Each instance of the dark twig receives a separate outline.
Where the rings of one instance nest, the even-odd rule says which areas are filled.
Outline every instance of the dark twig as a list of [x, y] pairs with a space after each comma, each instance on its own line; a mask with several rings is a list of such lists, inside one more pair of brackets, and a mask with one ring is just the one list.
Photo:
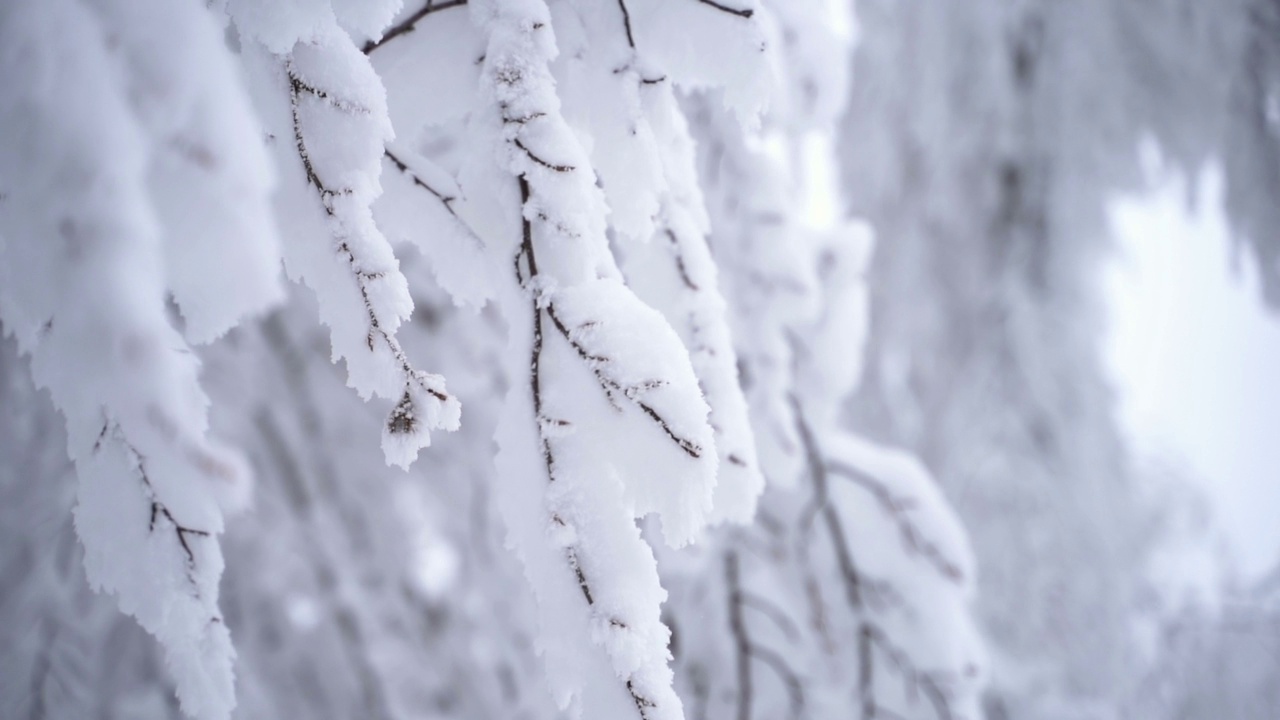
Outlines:
[[[751, 720], [754, 690], [750, 661], [755, 660], [769, 667], [786, 687], [788, 694], [792, 719], [799, 716], [804, 704], [803, 687], [798, 677], [779, 654], [750, 638], [743, 612], [743, 607], [753, 607], [758, 610], [768, 606], [759, 598], [745, 593], [741, 587], [739, 558], [736, 552], [730, 551], [725, 556], [725, 575], [728, 594], [728, 608], [730, 629], [736, 653], [736, 668], [738, 679], [737, 720]], [[765, 612], [791, 636], [795, 629], [788, 621], [782, 622], [779, 618], [786, 619], [780, 613], [776, 616], [771, 612]]]
[[663, 432], [687, 454], [695, 458], [700, 457], [702, 452], [701, 446], [686, 438], [679, 436], [660, 414], [651, 406], [638, 398], [638, 391], [647, 387], [625, 387], [603, 372], [602, 366], [612, 359], [592, 354], [573, 338], [570, 330], [560, 319], [555, 311], [554, 304], [547, 304], [546, 311], [555, 327], [577, 352], [580, 358], [588, 363], [602, 388], [613, 399], [619, 393], [634, 404], [646, 415], [661, 428]]
[[530, 150], [518, 137], [513, 140], [515, 146], [522, 151], [532, 160], [538, 164], [546, 168], [556, 172], [565, 173], [570, 172], [576, 169], [573, 165], [566, 165], [554, 164], [542, 158]]
[[750, 663], [750, 643], [742, 613], [738, 555], [731, 551], [725, 555], [725, 571], [729, 600], [729, 618], [730, 628], [737, 655], [736, 659], [738, 682], [738, 720], [750, 720], [753, 697], [753, 690]]
[[[669, 229], [665, 229], [664, 231], [671, 243], [678, 272], [683, 282], [688, 289], [694, 292], [699, 292], [700, 288], [692, 279], [687, 267], [679, 240], [673, 231]], [[743, 463], [739, 458], [738, 463]], [[731, 461], [735, 458], [730, 457]]]
[[713, 0], [698, 0], [698, 2], [711, 7], [717, 10], [746, 19], [752, 18], [755, 10], [749, 9], [740, 9], [727, 6]]
[[400, 172], [408, 176], [413, 183], [436, 198], [456, 220], [457, 216], [452, 204], [457, 198], [453, 196], [444, 194], [437, 190], [410, 169], [407, 164], [399, 158], [388, 149], [384, 149], [384, 154]]
[[[155, 533], [159, 521], [166, 521], [173, 530], [175, 538], [185, 554], [186, 576], [196, 597], [200, 598], [200, 588], [195, 576], [197, 561], [191, 542], [192, 537], [211, 538], [211, 532], [190, 527], [180, 523], [169, 508], [159, 499], [147, 471], [145, 456], [131, 443], [125, 438], [118, 424], [107, 420], [93, 447], [95, 453], [99, 451], [104, 443], [109, 437], [119, 443], [127, 452], [135, 467], [143, 487], [143, 495], [150, 505], [148, 531]], [[214, 616], [211, 622], [221, 622], [220, 617]]]
[[859, 613], [863, 608], [860, 574], [849, 551], [846, 535], [839, 515], [828, 501], [826, 465], [798, 400], [792, 396], [791, 401], [800, 437], [804, 447], [815, 488], [815, 496], [811, 510], [806, 510], [822, 517], [830, 534], [847, 600], [852, 610]]
[[799, 631], [794, 622], [778, 607], [764, 598], [746, 591], [740, 591], [738, 598], [743, 607], [748, 607], [756, 610], [769, 619], [780, 629], [787, 638], [793, 642], [799, 642]]
[[432, 13], [464, 5], [468, 0], [442, 0], [438, 2], [428, 0], [425, 6], [388, 30], [378, 41], [369, 41], [362, 48], [362, 52], [367, 55], [371, 53], [397, 37], [414, 31], [418, 23]]
[[618, 4], [622, 14], [627, 41], [629, 46], [634, 50], [635, 46], [630, 16], [625, 0], [618, 0]]
[[773, 670], [786, 687], [788, 694], [791, 718], [798, 718], [803, 707], [803, 687], [798, 677], [787, 665], [779, 654], [768, 648], [753, 643], [749, 648], [749, 654], [755, 659], [760, 661]]

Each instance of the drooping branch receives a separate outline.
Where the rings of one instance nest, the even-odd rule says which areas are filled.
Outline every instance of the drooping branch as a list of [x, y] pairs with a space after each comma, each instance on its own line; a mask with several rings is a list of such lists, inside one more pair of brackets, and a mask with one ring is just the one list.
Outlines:
[[803, 709], [804, 700], [803, 687], [799, 678], [778, 653], [766, 647], [754, 643], [748, 646], [749, 655], [754, 659], [763, 663], [774, 672], [785, 686], [788, 694], [790, 716], [793, 720], [799, 717]]
[[589, 365], [599, 384], [612, 401], [619, 395], [630, 401], [661, 429], [682, 451], [694, 458], [700, 458], [703, 451], [702, 447], [693, 441], [678, 435], [667, 421], [650, 405], [639, 398], [641, 392], [661, 386], [664, 381], [653, 381], [639, 385], [624, 386], [603, 371], [604, 366], [611, 361], [610, 357], [594, 355], [587, 350], [573, 337], [570, 329], [564, 324], [556, 313], [554, 303], [547, 303], [546, 311], [554, 326], [575, 350], [581, 359]]
[[[889, 659], [908, 688], [918, 688], [929, 701], [939, 720], [952, 720], [950, 701], [947, 694], [932, 675], [920, 670], [906, 651], [894, 645], [882, 628], [866, 615], [875, 607], [868, 607], [867, 590], [875, 590], [878, 596], [891, 600], [901, 597], [886, 583], [871, 582], [860, 572], [849, 550], [845, 531], [838, 515], [828, 498], [828, 472], [856, 472], [852, 468], [825, 460], [805, 417], [803, 408], [797, 399], [792, 396], [792, 405], [814, 486], [815, 498], [802, 515], [809, 524], [817, 517], [822, 518], [830, 534], [846, 597], [851, 609], [860, 618], [858, 634], [859, 686], [862, 720], [886, 719], [893, 720], [898, 715], [876, 704], [874, 688], [876, 650]], [[881, 500], [882, 505], [889, 514], [897, 519], [894, 509], [903, 507], [899, 502], [886, 504]], [[887, 488], [862, 475], [871, 484], [883, 490], [886, 497], [893, 499]]]
[[[393, 433], [414, 433], [420, 420], [414, 409], [412, 391], [415, 387], [441, 403], [451, 402], [450, 396], [432, 382], [435, 378], [415, 369], [394, 335], [383, 326], [375, 310], [371, 295], [372, 284], [386, 277], [383, 272], [367, 272], [352, 246], [341, 234], [336, 234], [337, 251], [345, 261], [353, 276], [364, 305], [368, 328], [365, 342], [371, 353], [380, 340], [393, 357], [404, 382], [405, 391], [387, 421], [387, 429]], [[327, 92], [304, 81], [296, 72], [291, 63], [286, 63], [286, 73], [289, 81], [292, 124], [296, 148], [308, 183], [316, 192], [327, 215], [337, 217], [335, 198], [352, 195], [353, 191], [351, 187], [332, 187], [320, 177], [311, 159], [301, 119], [301, 102], [304, 97], [312, 97], [340, 111], [355, 114], [369, 114], [369, 110], [357, 104], [335, 98]]]
[[956, 563], [946, 558], [938, 546], [926, 539], [920, 529], [908, 515], [914, 504], [914, 499], [896, 496], [885, 484], [847, 464], [828, 460], [826, 467], [827, 471], [850, 481], [863, 488], [877, 500], [882, 508], [896, 523], [905, 547], [923, 558], [945, 577], [953, 581], [960, 582], [963, 578], [963, 573]]
[[[618, 12], [584, 17], [590, 32], [610, 41], [618, 51], [625, 42], [624, 61], [606, 76], [614, 101], [630, 105], [636, 122], [625, 142], [634, 143], [632, 152], [654, 154], [653, 172], [637, 191], [621, 179], [629, 170], [611, 165], [604, 166], [601, 180], [606, 194], [625, 192], [645, 198], [624, 204], [633, 209], [619, 212], [619, 216], [638, 218], [614, 227], [622, 238], [639, 240], [624, 263], [624, 271], [654, 266], [644, 256], [670, 268], [681, 284], [673, 294], [642, 281], [633, 285], [640, 298], [661, 313], [681, 337], [710, 410], [711, 427], [722, 470], [715, 494], [716, 520], [748, 521], [764, 482], [758, 470], [744, 399], [736, 374], [737, 363], [725, 315], [725, 306], [711, 268], [713, 264], [698, 214], [702, 200], [695, 187], [692, 149], [670, 85], [654, 88], [667, 78], [644, 57], [644, 47], [638, 48], [636, 30], [628, 0], [616, 0]], [[660, 243], [651, 235], [658, 234], [668, 242]], [[672, 440], [680, 440], [664, 426]]]
[[[539, 308], [537, 325], [538, 337], [541, 338], [541, 311], [545, 309], [546, 314], [554, 326], [591, 370], [601, 388], [615, 407], [618, 395], [628, 400], [653, 422], [684, 452], [695, 459], [701, 457], [703, 449], [699, 444], [678, 434], [660, 413], [640, 397], [643, 392], [665, 384], [660, 380], [637, 385], [623, 385], [604, 371], [605, 367], [613, 360], [609, 357], [597, 355], [587, 350], [557, 313], [554, 299], [545, 301], [545, 308]], [[558, 173], [567, 173], [577, 170], [573, 165], [550, 163], [535, 153], [516, 136], [511, 143], [534, 162], [543, 167]], [[531, 226], [526, 218], [524, 224], [525, 239], [522, 244], [520, 253], [529, 265], [530, 280], [537, 275], [536, 263], [531, 236]], [[516, 122], [522, 126], [546, 116], [542, 112], [516, 119], [503, 118], [506, 123]], [[527, 205], [529, 198], [529, 185], [526, 176], [520, 175], [519, 180], [522, 197], [522, 206]]]
[[[753, 607], [759, 610], [768, 606], [761, 603], [761, 599], [744, 592], [741, 586], [739, 557], [736, 552], [730, 551], [725, 554], [725, 572], [730, 630], [736, 654], [736, 670], [738, 679], [737, 720], [751, 720], [754, 697], [754, 688], [751, 667], [752, 660], [759, 661], [772, 670], [787, 689], [792, 719], [799, 716], [804, 704], [803, 686], [799, 678], [778, 653], [750, 638], [743, 610], [747, 607]], [[791, 636], [795, 627], [785, 617], [775, 611], [764, 611]]]
[[798, 399], [792, 396], [791, 401], [800, 438], [803, 445], [814, 486], [814, 498], [801, 516], [809, 518], [801, 526], [810, 523], [814, 517], [821, 516], [831, 538], [847, 602], [854, 612], [861, 612], [864, 608], [861, 575], [849, 551], [847, 538], [840, 516], [830, 503], [828, 496], [827, 467]]
[[418, 23], [433, 13], [444, 10], [465, 5], [468, 0], [427, 0], [425, 6], [389, 29], [379, 40], [367, 42], [361, 49], [364, 54], [369, 54], [396, 38], [414, 31]]
[[[544, 415], [541, 378], [542, 356], [544, 347], [543, 318], [544, 309], [535, 290], [531, 295], [531, 306], [533, 318], [533, 336], [530, 355], [530, 382], [537, 434], [549, 483], [556, 483], [556, 462], [551, 440], [547, 433], [548, 425], [568, 425], [566, 420], [549, 418]], [[522, 212], [521, 249], [515, 263], [517, 279], [521, 286], [531, 285], [538, 276], [537, 256], [534, 249], [532, 223]], [[579, 547], [575, 544], [566, 547], [566, 561], [589, 608], [595, 609], [595, 596], [590, 579], [581, 559]], [[648, 720], [648, 710], [656, 706], [655, 702], [637, 689], [632, 677], [625, 679], [625, 687], [636, 708], [641, 720]], [[527, 177], [522, 174], [517, 177], [523, 209], [529, 203], [531, 194]], [[550, 521], [559, 527], [567, 527], [568, 523], [559, 514], [553, 513]], [[615, 618], [609, 618], [609, 627], [626, 629], [625, 622]], [[526, 261], [527, 277], [520, 267], [520, 257]], [[550, 314], [550, 306], [544, 310]]]
[[738, 598], [743, 607], [752, 608], [771, 620], [789, 640], [795, 642], [799, 640], [799, 631], [794, 621], [775, 605], [764, 598], [744, 590], [740, 590]]

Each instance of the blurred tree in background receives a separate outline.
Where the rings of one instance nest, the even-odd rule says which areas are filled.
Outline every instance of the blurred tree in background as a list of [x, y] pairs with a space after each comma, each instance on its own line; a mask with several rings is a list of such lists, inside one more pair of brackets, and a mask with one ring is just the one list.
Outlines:
[[[1192, 495], [1170, 504], [1169, 473], [1153, 473], [1127, 453], [1114, 415], [1115, 396], [1101, 362], [1106, 309], [1099, 277], [1111, 249], [1106, 202], [1118, 192], [1141, 190], [1140, 141], [1154, 138], [1165, 158], [1192, 174], [1209, 161], [1225, 168], [1227, 213], [1238, 242], [1257, 258], [1268, 302], [1280, 301], [1280, 4], [1247, 0], [1211, 4], [1184, 0], [935, 3], [863, 0], [851, 104], [843, 125], [843, 164], [850, 208], [877, 227], [879, 242], [870, 277], [873, 317], [866, 378], [850, 407], [859, 430], [917, 451], [935, 473], [969, 529], [979, 561], [979, 614], [994, 657], [986, 708], [991, 718], [1275, 717], [1273, 660], [1254, 670], [1268, 681], [1228, 672], [1220, 679], [1206, 669], [1220, 666], [1260, 633], [1274, 634], [1274, 620], [1261, 610], [1233, 609], [1220, 627], [1212, 618], [1182, 616], [1154, 591], [1146, 575], [1153, 558], [1177, 537], [1166, 517], [1203, 502]], [[1162, 627], [1155, 645], [1142, 628]]]

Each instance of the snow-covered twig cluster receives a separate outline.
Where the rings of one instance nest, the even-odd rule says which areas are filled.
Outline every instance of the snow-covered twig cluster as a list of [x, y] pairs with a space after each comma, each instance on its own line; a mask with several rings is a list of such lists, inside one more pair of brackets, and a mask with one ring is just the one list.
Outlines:
[[[222, 511], [244, 503], [245, 462], [207, 439], [206, 404], [189, 342], [207, 342], [281, 301], [276, 263], [311, 291], [234, 341], [275, 360], [262, 398], [224, 379], [213, 384], [243, 418], [228, 425], [258, 465], [283, 478], [292, 511], [262, 510], [307, 544], [318, 570], [293, 581], [323, 593], [367, 715], [405, 717], [422, 698], [405, 688], [383, 649], [405, 643], [400, 626], [381, 622], [420, 603], [449, 608], [459, 637], [533, 634], [556, 705], [580, 717], [823, 717], [856, 702], [865, 717], [967, 716], [976, 698], [978, 660], [965, 605], [973, 572], [962, 533], [919, 464], [840, 430], [839, 406], [857, 382], [870, 234], [854, 222], [816, 228], [802, 213], [800, 144], [827, 137], [841, 107], [849, 38], [828, 3], [689, 0], [475, 0], [281, 3], [239, 0], [206, 9], [114, 0], [54, 0], [47, 5], [2, 8], [3, 70], [30, 80], [0, 102], [6, 137], [0, 141], [0, 315], [65, 418], [82, 485], [76, 521], [91, 576], [166, 647], [185, 711], [197, 718], [227, 718], [232, 711], [231, 646], [218, 604]], [[435, 430], [460, 428], [460, 399], [497, 440], [496, 473], [486, 436], [441, 451], [434, 470], [488, 489], [533, 595], [533, 616], [479, 617], [508, 597], [442, 601], [440, 564], [397, 600], [364, 576], [342, 580], [364, 545], [386, 542], [379, 508], [413, 515], [383, 491], [342, 489], [348, 443], [322, 415], [323, 372], [308, 370], [302, 307], [315, 307], [351, 388], [392, 404], [381, 435], [384, 460], [407, 468]], [[458, 650], [458, 668], [471, 662], [520, 687], [508, 650]], [[436, 520], [483, 549], [482, 511], [472, 520]], [[448, 366], [453, 390], [410, 360], [421, 355]], [[437, 285], [474, 318], [433, 302], [412, 310]], [[292, 622], [315, 626], [315, 603], [293, 598]], [[142, 16], [153, 11], [177, 23], [172, 34]], [[49, 90], [93, 81], [88, 95]], [[264, 577], [269, 559], [245, 558]]]

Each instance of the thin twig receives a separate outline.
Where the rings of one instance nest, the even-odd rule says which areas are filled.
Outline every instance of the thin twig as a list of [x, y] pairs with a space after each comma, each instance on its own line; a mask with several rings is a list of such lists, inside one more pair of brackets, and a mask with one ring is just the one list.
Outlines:
[[438, 2], [428, 0], [425, 6], [388, 30], [379, 40], [367, 42], [362, 48], [362, 52], [367, 55], [371, 53], [397, 37], [414, 31], [418, 23], [432, 13], [466, 4], [468, 0], [442, 0]]
[[698, 0], [698, 2], [716, 9], [720, 11], [746, 19], [752, 18], [755, 10], [749, 9], [740, 9], [727, 6], [713, 0]]

